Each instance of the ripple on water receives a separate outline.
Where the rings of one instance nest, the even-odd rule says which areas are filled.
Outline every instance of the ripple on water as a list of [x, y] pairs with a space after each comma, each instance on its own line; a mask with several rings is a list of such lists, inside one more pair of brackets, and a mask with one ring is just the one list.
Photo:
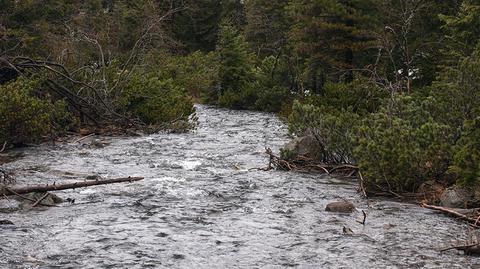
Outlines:
[[[438, 249], [466, 237], [464, 225], [455, 221], [416, 206], [386, 201], [364, 201], [356, 194], [354, 183], [337, 178], [305, 174], [254, 170], [267, 165], [268, 159], [263, 153], [266, 146], [275, 150], [288, 141], [286, 127], [274, 115], [247, 111], [235, 111], [198, 106], [199, 128], [191, 134], [156, 134], [142, 137], [124, 138], [97, 138], [106, 144], [101, 148], [92, 148], [87, 144], [44, 145], [23, 150], [24, 156], [5, 167], [18, 171], [17, 176], [20, 182], [39, 183], [77, 179], [94, 174], [104, 177], [145, 176], [141, 182], [59, 192], [59, 196], [76, 198], [75, 204], [67, 204], [41, 211], [16, 211], [9, 213], [5, 209], [14, 205], [3, 200], [0, 204], [0, 219], [12, 220], [16, 225], [0, 226], [0, 268], [246, 268], [259, 267], [276, 268], [289, 267], [312, 268], [472, 268], [479, 263], [476, 259], [451, 252], [441, 254]], [[355, 221], [362, 218], [360, 211], [349, 215], [333, 214], [324, 210], [326, 203], [346, 197], [368, 213], [367, 223], [364, 227]], [[343, 226], [352, 229], [353, 235], [343, 235]]]

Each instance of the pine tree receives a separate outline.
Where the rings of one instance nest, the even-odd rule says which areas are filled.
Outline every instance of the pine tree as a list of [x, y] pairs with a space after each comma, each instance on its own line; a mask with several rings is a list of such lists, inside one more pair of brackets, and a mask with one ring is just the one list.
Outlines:
[[362, 59], [367, 51], [375, 45], [372, 30], [372, 19], [375, 15], [374, 6], [370, 0], [360, 1], [318, 0], [303, 0], [299, 1], [290, 1], [288, 8], [293, 24], [290, 34], [290, 38], [295, 51], [305, 64], [304, 69], [304, 79], [315, 92], [319, 92], [327, 80], [337, 81], [341, 80], [352, 81], [353, 75], [351, 69], [361, 67], [364, 63]]
[[248, 0], [245, 4], [247, 24], [245, 30], [247, 40], [255, 52], [260, 56], [265, 56], [276, 55], [286, 46], [286, 37], [289, 27], [285, 10], [288, 0], [279, 0], [275, 1], [263, 0]]
[[220, 80], [222, 93], [229, 91], [237, 92], [244, 88], [246, 83], [250, 78], [252, 74], [252, 58], [248, 50], [248, 46], [240, 32], [233, 26], [229, 24], [224, 24], [221, 28], [220, 38], [218, 43], [217, 50], [220, 60], [219, 76]]
[[216, 0], [186, 0], [178, 7], [182, 9], [173, 15], [172, 22], [170, 26], [175, 38], [185, 46], [186, 50], [191, 52], [196, 50], [207, 51], [213, 51], [216, 45], [221, 17], [222, 9], [221, 3]]
[[449, 45], [448, 49], [450, 56], [460, 58], [470, 56], [476, 48], [480, 46], [480, 2], [475, 0], [464, 0], [458, 13], [454, 16], [442, 15], [441, 18], [445, 24], [444, 28], [446, 31]]

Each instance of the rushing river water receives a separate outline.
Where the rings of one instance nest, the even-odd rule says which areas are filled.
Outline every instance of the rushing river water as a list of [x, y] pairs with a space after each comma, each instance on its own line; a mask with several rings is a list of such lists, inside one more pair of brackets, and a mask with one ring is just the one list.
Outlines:
[[[415, 205], [377, 200], [364, 201], [355, 191], [355, 184], [326, 176], [251, 169], [267, 166], [268, 159], [264, 153], [266, 147], [270, 147], [275, 151], [288, 140], [285, 126], [272, 114], [224, 110], [198, 106], [199, 128], [192, 134], [159, 134], [129, 138], [98, 138], [102, 142], [85, 140], [80, 142], [41, 146], [22, 150], [25, 156], [4, 166], [17, 172], [18, 183], [34, 182], [39, 183], [82, 179], [89, 175], [98, 174], [106, 178], [129, 176], [144, 176], [141, 182], [93, 187], [59, 192], [59, 197], [76, 199], [74, 204], [64, 203], [56, 207], [5, 213], [7, 206], [15, 206], [13, 202], [3, 201], [0, 219], [9, 219], [16, 224], [0, 226], [0, 268], [277, 268], [289, 267], [310, 268], [475, 268], [480, 261], [457, 252], [440, 253], [439, 249], [466, 237], [466, 226], [461, 223]], [[365, 227], [355, 221], [363, 218], [360, 212], [349, 215], [330, 213], [324, 210], [326, 204], [342, 198], [348, 199], [368, 213]], [[343, 226], [353, 229], [354, 235], [343, 235]], [[104, 147], [90, 146], [104, 142]]]

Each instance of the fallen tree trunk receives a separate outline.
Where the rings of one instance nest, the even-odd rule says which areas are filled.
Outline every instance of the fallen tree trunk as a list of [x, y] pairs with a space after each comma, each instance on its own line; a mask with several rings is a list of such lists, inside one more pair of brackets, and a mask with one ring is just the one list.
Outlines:
[[459, 250], [464, 252], [467, 255], [480, 255], [480, 244], [478, 243], [473, 243], [471, 244], [462, 245], [458, 246], [454, 246], [443, 249], [440, 251], [442, 252], [455, 249], [455, 250]]
[[476, 218], [470, 217], [467, 215], [462, 213], [457, 210], [451, 208], [436, 206], [430, 205], [423, 203], [420, 204], [421, 207], [434, 210], [439, 211], [449, 216], [465, 221], [469, 223], [474, 227], [477, 228], [478, 226], [479, 221], [479, 217]]
[[0, 189], [0, 197], [5, 196], [12, 195], [25, 194], [27, 193], [38, 192], [57, 191], [69, 189], [81, 188], [99, 185], [103, 185], [117, 183], [138, 181], [143, 179], [143, 177], [128, 177], [126, 178], [121, 178], [101, 180], [89, 181], [80, 181], [69, 183], [59, 184], [33, 185], [29, 186], [13, 187], [4, 187]]

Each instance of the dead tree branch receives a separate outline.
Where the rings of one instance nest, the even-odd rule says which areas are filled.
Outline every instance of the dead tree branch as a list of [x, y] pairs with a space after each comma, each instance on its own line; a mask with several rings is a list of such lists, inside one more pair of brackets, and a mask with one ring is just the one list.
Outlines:
[[70, 183], [58, 184], [34, 185], [30, 186], [14, 187], [3, 187], [0, 191], [0, 196], [7, 195], [16, 195], [29, 193], [34, 192], [61, 191], [61, 190], [81, 188], [93, 186], [111, 184], [116, 183], [131, 182], [138, 181], [143, 179], [143, 177], [128, 177], [126, 178], [121, 178], [101, 180], [89, 181], [83, 181]]

